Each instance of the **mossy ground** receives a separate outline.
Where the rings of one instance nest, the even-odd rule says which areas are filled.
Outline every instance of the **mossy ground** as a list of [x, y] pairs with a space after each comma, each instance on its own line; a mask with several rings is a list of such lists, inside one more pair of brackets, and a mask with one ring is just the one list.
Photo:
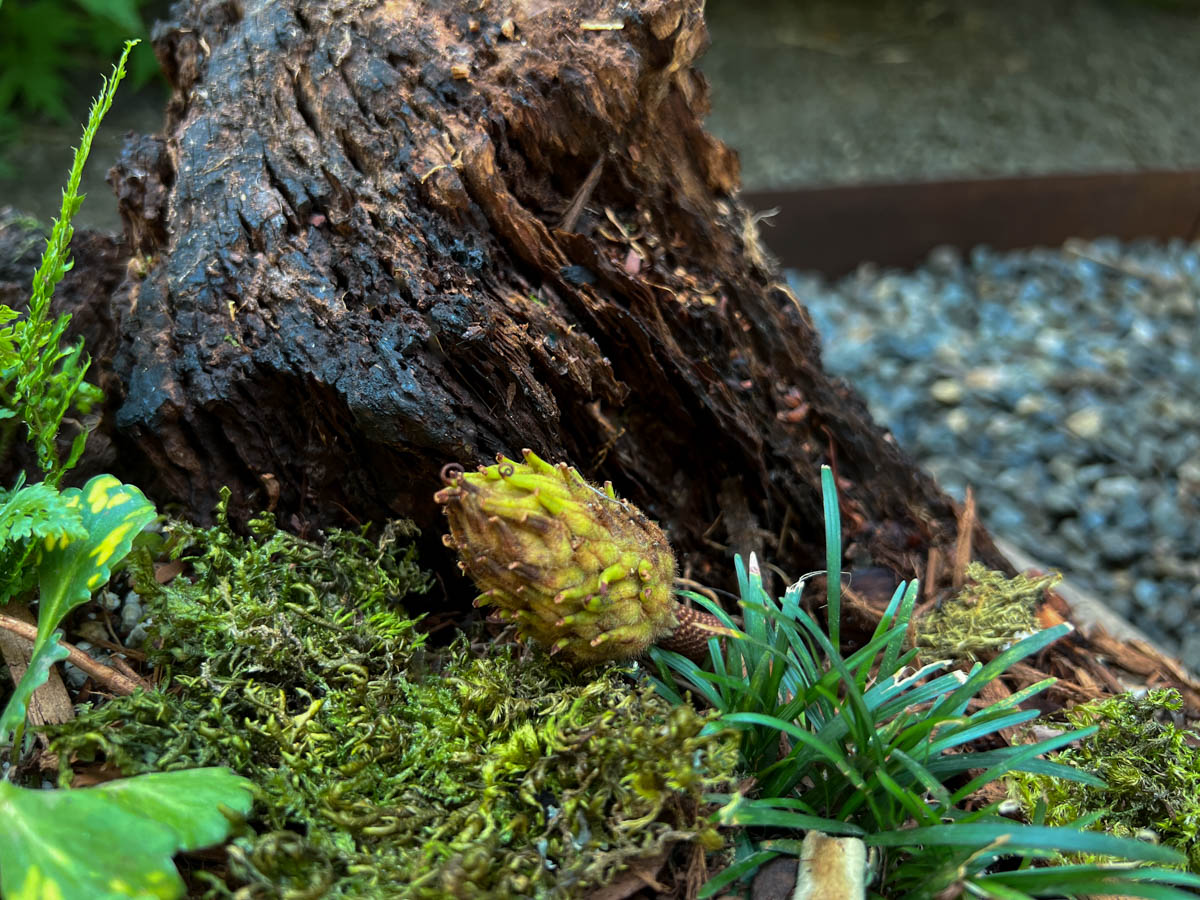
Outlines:
[[251, 827], [230, 846], [225, 872], [200, 872], [197, 880], [211, 897], [567, 897], [610, 880], [623, 865], [684, 839], [719, 848], [721, 839], [701, 813], [702, 793], [729, 779], [738, 754], [732, 736], [704, 733], [707, 718], [687, 706], [673, 707], [613, 666], [576, 675], [538, 654], [501, 646], [481, 655], [461, 637], [448, 647], [432, 648], [398, 603], [406, 594], [425, 591], [431, 579], [418, 568], [403, 525], [391, 524], [376, 541], [358, 533], [334, 533], [322, 547], [278, 531], [269, 516], [252, 522], [248, 538], [233, 534], [221, 511], [215, 528], [175, 527], [175, 552], [190, 560], [190, 570], [164, 587], [154, 584], [143, 556], [139, 590], [153, 618], [151, 662], [163, 668], [160, 690], [110, 701], [48, 731], [64, 765], [102, 757], [126, 774], [223, 764], [252, 779], [260, 793]]
[[1067, 825], [1084, 816], [1100, 816], [1091, 827], [1124, 837], [1137, 837], [1149, 830], [1157, 841], [1187, 854], [1189, 871], [1200, 874], [1200, 734], [1176, 724], [1172, 717], [1182, 706], [1181, 696], [1174, 690], [1151, 690], [1139, 698], [1129, 693], [1075, 707], [1065, 713], [1066, 720], [1077, 729], [1097, 725], [1098, 732], [1054, 757], [1097, 775], [1107, 783], [1107, 790], [1033, 774], [1016, 774], [1010, 777], [1011, 791], [1031, 816], [1039, 805], [1044, 803], [1046, 825]]

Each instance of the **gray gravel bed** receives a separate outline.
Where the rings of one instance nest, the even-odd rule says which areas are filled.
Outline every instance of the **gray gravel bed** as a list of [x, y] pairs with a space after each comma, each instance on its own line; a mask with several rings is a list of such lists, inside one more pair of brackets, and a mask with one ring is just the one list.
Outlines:
[[1000, 253], [977, 247], [965, 260], [955, 251], [940, 247], [914, 272], [882, 271], [869, 265], [833, 285], [813, 275], [792, 273], [792, 284], [822, 333], [826, 366], [855, 385], [901, 445], [959, 499], [971, 484], [988, 527], [1083, 586], [1192, 666], [1200, 656], [1200, 244], [1070, 242], [1062, 248]]

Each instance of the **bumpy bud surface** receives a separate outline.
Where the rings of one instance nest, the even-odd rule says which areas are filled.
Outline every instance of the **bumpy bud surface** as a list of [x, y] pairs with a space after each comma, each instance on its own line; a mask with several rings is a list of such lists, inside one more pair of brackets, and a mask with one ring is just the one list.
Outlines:
[[467, 474], [455, 465], [442, 470], [446, 486], [434, 496], [449, 517], [450, 533], [443, 540], [459, 552], [460, 566], [483, 591], [475, 605], [490, 604], [500, 619], [516, 622], [520, 635], [536, 640], [578, 665], [635, 657], [678, 625], [672, 587], [675, 574], [675, 558], [662, 531], [633, 505], [617, 498], [608, 482], [602, 490], [590, 484], [566, 464], [551, 465], [526, 449], [521, 463], [499, 455], [497, 464]]

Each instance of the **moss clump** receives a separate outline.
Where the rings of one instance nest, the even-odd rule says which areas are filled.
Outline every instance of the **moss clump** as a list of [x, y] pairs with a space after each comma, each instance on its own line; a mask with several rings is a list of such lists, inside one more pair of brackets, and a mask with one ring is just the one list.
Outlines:
[[1055, 756], [1056, 760], [1085, 770], [1107, 782], [1107, 790], [1034, 774], [1016, 774], [1010, 778], [1010, 791], [1030, 815], [1042, 800], [1046, 805], [1046, 825], [1068, 825], [1083, 816], [1103, 813], [1092, 827], [1118, 836], [1135, 837], [1150, 829], [1160, 842], [1187, 854], [1189, 871], [1200, 873], [1200, 736], [1194, 731], [1176, 726], [1171, 715], [1182, 707], [1182, 698], [1175, 690], [1152, 690], [1140, 698], [1125, 694], [1075, 707], [1064, 714], [1075, 729], [1098, 725], [1097, 733]]
[[673, 708], [614, 669], [592, 671], [585, 681], [540, 655], [523, 662], [507, 647], [479, 657], [461, 637], [450, 648], [429, 649], [395, 599], [428, 583], [394, 525], [377, 544], [353, 532], [332, 535], [324, 549], [278, 531], [267, 516], [253, 523], [249, 540], [231, 534], [219, 509], [219, 525], [207, 531], [182, 526], [180, 548], [191, 545], [193, 575], [160, 588], [142, 578], [156, 658], [168, 674], [161, 691], [117, 699], [49, 732], [60, 758], [92, 759], [102, 754], [126, 774], [223, 763], [256, 782], [260, 791], [255, 833], [238, 838], [230, 848], [227, 880], [210, 875], [209, 897], [566, 897], [605, 882], [624, 864], [676, 840], [697, 838], [714, 847], [720, 839], [698, 810], [702, 792], [727, 779], [737, 759], [731, 736], [701, 734], [707, 720], [689, 707]]
[[1031, 579], [1021, 574], [1011, 579], [976, 562], [968, 564], [966, 572], [968, 581], [959, 594], [948, 600], [920, 621], [916, 644], [926, 656], [962, 660], [989, 658], [1021, 638], [1039, 630], [1036, 614], [1044, 592], [1062, 579], [1058, 573]]

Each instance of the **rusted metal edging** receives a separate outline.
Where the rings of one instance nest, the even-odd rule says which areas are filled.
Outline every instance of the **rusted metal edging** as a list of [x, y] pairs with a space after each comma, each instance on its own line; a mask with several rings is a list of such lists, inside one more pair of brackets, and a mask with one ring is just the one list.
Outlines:
[[853, 185], [744, 192], [741, 200], [754, 211], [779, 210], [761, 230], [763, 240], [786, 267], [818, 271], [833, 276], [845, 274], [863, 262], [908, 267], [919, 264], [934, 247], [947, 244], [964, 250], [982, 244], [998, 249], [1061, 245], [1066, 239], [1111, 236], [1127, 239], [1142, 237], [1200, 239], [1200, 170], [1055, 175], [911, 183]]

